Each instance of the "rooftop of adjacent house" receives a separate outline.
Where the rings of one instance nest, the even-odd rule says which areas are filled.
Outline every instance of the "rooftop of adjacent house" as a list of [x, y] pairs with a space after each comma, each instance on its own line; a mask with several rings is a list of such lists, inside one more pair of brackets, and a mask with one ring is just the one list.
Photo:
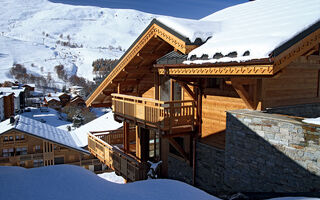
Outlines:
[[84, 152], [85, 153], [89, 153], [89, 152], [83, 149], [78, 145], [79, 143], [79, 138], [75, 135], [71, 134], [67, 131], [60, 129], [33, 119], [21, 115], [17, 115], [15, 119], [14, 123], [10, 123], [10, 119], [8, 119], [0, 123], [0, 135], [5, 133], [10, 130], [14, 129], [25, 133], [34, 136], [48, 140], [55, 143], [69, 147], [78, 151]]
[[13, 86], [11, 87], [0, 87], [0, 92], [4, 93], [5, 94], [9, 94], [14, 93], [15, 98], [16, 97], [19, 97], [20, 93], [25, 91], [25, 88], [22, 88], [17, 86]]
[[90, 122], [71, 132], [71, 134], [78, 138], [78, 145], [83, 147], [88, 145], [88, 133], [94, 131], [105, 131], [114, 130], [119, 128], [122, 127], [122, 123], [119, 123], [115, 121], [113, 117], [113, 114], [110, 110], [109, 112], [94, 120]]
[[45, 98], [47, 102], [49, 102], [53, 100], [57, 101], [61, 102], [60, 101], [59, 97], [53, 96], [50, 97], [46, 96]]
[[197, 38], [207, 42], [190, 52], [188, 56], [189, 61], [184, 62], [187, 64], [193, 63], [197, 64], [208, 63], [238, 61], [246, 61], [255, 59], [268, 58], [279, 54], [283, 50], [296, 42], [297, 38], [290, 45], [290, 40], [300, 36], [300, 39], [311, 33], [302, 33], [306, 30], [314, 31], [320, 28], [320, 0], [293, 0], [289, 1], [279, 0], [256, 0], [224, 9], [199, 20], [195, 20], [167, 17], [161, 17], [156, 19], [161, 23], [178, 33], [188, 38], [193, 41]]

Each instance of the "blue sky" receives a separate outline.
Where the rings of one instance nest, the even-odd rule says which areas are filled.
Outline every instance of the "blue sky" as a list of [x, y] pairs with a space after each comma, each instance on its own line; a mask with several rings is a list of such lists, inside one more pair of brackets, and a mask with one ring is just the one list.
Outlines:
[[49, 0], [52, 2], [63, 3], [75, 5], [87, 5], [103, 7], [112, 8], [122, 8], [139, 10], [145, 12], [156, 14], [166, 15], [186, 18], [199, 19], [224, 8], [241, 3], [248, 2], [248, 0], [148, 0], [150, 1], [144, 0]]

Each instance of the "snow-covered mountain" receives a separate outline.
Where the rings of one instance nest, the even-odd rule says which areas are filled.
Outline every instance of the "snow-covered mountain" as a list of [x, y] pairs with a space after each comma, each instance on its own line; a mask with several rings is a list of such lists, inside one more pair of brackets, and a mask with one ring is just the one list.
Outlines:
[[9, 71], [14, 63], [23, 64], [27, 69], [27, 73], [46, 76], [50, 72], [53, 77], [58, 83], [63, 81], [58, 79], [54, 69], [56, 65], [63, 64], [70, 76], [76, 74], [92, 81], [92, 61], [101, 58], [108, 58], [112, 59], [119, 58], [129, 46], [156, 15], [149, 14], [134, 10], [122, 9], [113, 9], [88, 6], [76, 6], [51, 2], [47, 0], [34, 0], [30, 1], [22, 0], [0, 0], [0, 82], [11, 79]]

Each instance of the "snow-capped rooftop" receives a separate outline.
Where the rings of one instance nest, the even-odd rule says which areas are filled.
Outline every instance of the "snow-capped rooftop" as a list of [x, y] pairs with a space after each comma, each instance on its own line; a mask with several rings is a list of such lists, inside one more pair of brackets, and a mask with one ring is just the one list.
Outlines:
[[34, 136], [43, 138], [59, 144], [67, 146], [82, 152], [89, 153], [89, 152], [83, 149], [79, 146], [77, 145], [79, 142], [77, 137], [64, 130], [60, 129], [33, 119], [20, 115], [19, 115], [15, 117], [15, 123], [11, 124], [10, 123], [10, 119], [8, 119], [0, 123], [0, 135], [12, 129], [15, 129], [26, 133]]
[[20, 93], [25, 91], [25, 88], [11, 87], [0, 87], [0, 92], [2, 92], [6, 94], [9, 94], [14, 93], [14, 97], [19, 97]]
[[122, 123], [119, 123], [115, 121], [113, 117], [113, 113], [111, 111], [94, 120], [78, 128], [71, 132], [71, 133], [74, 137], [78, 138], [78, 142], [77, 145], [83, 147], [88, 145], [88, 133], [91, 131], [105, 131], [114, 130], [119, 128], [122, 127]]
[[[189, 53], [189, 58], [194, 55], [198, 58], [204, 55], [208, 56], [209, 60], [187, 61], [184, 63], [196, 63], [215, 62], [244, 61], [263, 58], [268, 58], [275, 49], [316, 23], [320, 21], [320, 0], [293, 0], [289, 1], [279, 0], [256, 0], [224, 9], [208, 16], [200, 20], [191, 20], [172, 18], [157, 18], [160, 22], [191, 40], [195, 39], [195, 37], [199, 37], [204, 41], [209, 38], [207, 42]], [[223, 58], [212, 58], [217, 54], [222, 54]], [[232, 53], [234, 55], [229, 57], [227, 55]]]

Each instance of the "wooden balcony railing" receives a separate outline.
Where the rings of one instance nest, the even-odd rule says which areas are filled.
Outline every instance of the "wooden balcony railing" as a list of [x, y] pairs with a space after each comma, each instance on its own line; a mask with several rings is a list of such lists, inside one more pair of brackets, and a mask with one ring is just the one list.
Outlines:
[[102, 162], [119, 174], [129, 181], [133, 181], [142, 180], [146, 178], [147, 169], [147, 165], [141, 162], [132, 156], [125, 153], [119, 148], [111, 145], [99, 138], [88, 132], [88, 148], [91, 153], [95, 156]]
[[[123, 144], [123, 140], [124, 136], [123, 133], [123, 129], [118, 129], [118, 130], [100, 131], [91, 131], [90, 133], [94, 135], [96, 137], [111, 145], [119, 144]], [[128, 135], [129, 133], [129, 142], [135, 141], [136, 138], [135, 127], [130, 127], [129, 130]]]
[[11, 156], [7, 157], [0, 157], [0, 163], [5, 163], [14, 162], [25, 161], [39, 159], [43, 159], [43, 153], [34, 153], [34, 154], [18, 155]]
[[160, 101], [152, 99], [120, 94], [112, 94], [112, 106], [114, 114], [121, 117], [143, 123], [150, 126], [157, 127], [163, 130], [169, 130], [175, 127], [189, 125], [193, 127], [195, 122], [195, 103], [193, 100], [177, 101]]

